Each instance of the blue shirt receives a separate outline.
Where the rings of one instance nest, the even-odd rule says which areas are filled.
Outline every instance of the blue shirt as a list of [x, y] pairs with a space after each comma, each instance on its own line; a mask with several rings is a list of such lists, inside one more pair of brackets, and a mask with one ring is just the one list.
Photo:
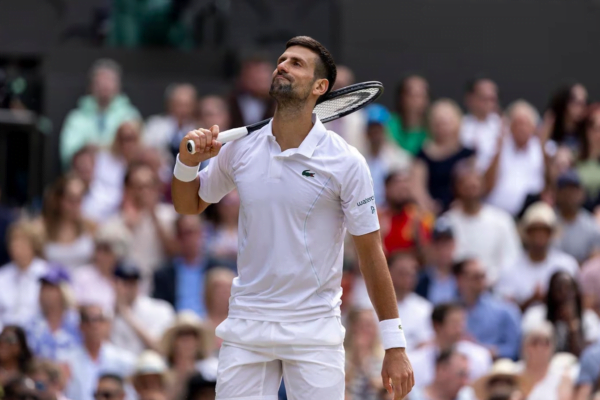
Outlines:
[[64, 361], [65, 357], [72, 351], [78, 347], [81, 341], [79, 330], [79, 321], [78, 314], [73, 310], [67, 310], [64, 315], [61, 326], [54, 332], [52, 332], [46, 319], [41, 315], [36, 316], [26, 325], [26, 329], [28, 344], [32, 351], [37, 357], [44, 358], [55, 361]]
[[175, 260], [176, 276], [176, 286], [177, 290], [175, 302], [175, 307], [177, 311], [190, 310], [194, 312], [202, 318], [206, 317], [206, 310], [204, 300], [204, 295], [206, 264], [204, 260], [193, 264], [186, 264], [184, 260], [180, 258]]
[[600, 380], [600, 340], [594, 344], [587, 347], [582, 354], [580, 360], [580, 372], [577, 381], [577, 385], [591, 385], [593, 390], [598, 390], [597, 384]]
[[482, 345], [496, 347], [497, 351], [499, 357], [516, 359], [520, 348], [520, 311], [515, 305], [495, 298], [489, 293], [484, 293], [479, 298], [476, 304], [472, 307], [466, 309], [467, 313], [467, 331]]
[[457, 289], [455, 277], [449, 274], [445, 279], [441, 279], [434, 267], [429, 267], [423, 273], [427, 276], [421, 279], [428, 279], [428, 289], [425, 297], [434, 305], [454, 301], [456, 298]]

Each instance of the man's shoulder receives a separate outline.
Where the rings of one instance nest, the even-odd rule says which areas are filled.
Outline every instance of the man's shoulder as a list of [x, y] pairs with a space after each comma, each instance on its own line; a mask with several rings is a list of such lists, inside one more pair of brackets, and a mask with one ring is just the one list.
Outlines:
[[551, 266], [556, 267], [565, 268], [574, 274], [579, 268], [578, 263], [574, 257], [563, 251], [555, 248], [553, 248], [548, 255], [548, 262]]
[[412, 309], [417, 313], [426, 314], [430, 314], [434, 306], [428, 300], [421, 296], [413, 292], [407, 298]]

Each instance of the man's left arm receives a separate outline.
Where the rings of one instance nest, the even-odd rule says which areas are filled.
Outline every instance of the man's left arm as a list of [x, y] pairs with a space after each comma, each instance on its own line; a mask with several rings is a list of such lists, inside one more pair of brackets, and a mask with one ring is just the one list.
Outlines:
[[394, 392], [394, 400], [403, 399], [410, 391], [414, 384], [414, 378], [412, 368], [405, 351], [406, 343], [398, 313], [397, 303], [386, 259], [383, 252], [379, 230], [373, 232], [353, 237], [361, 271], [365, 280], [369, 296], [380, 321], [380, 328], [385, 354], [382, 371], [383, 383], [388, 392]]

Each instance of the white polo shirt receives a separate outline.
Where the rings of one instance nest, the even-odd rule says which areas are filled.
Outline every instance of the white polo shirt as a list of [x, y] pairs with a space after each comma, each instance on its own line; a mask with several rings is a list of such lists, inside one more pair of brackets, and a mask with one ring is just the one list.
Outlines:
[[372, 180], [364, 157], [334, 132], [328, 131], [313, 113], [314, 126], [299, 147], [282, 152], [272, 133], [271, 123], [243, 138], [225, 145], [220, 152], [200, 174], [199, 196], [208, 203], [215, 203], [236, 187], [240, 197], [238, 276], [233, 282], [228, 317], [262, 321], [285, 322], [297, 322], [340, 315], [343, 243], [347, 228], [351, 235], [362, 235], [379, 230]]

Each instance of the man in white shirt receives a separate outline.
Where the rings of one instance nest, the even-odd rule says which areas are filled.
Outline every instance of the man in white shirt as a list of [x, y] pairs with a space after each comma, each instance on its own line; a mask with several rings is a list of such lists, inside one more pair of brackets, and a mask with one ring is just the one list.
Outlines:
[[557, 249], [552, 248], [552, 237], [557, 227], [557, 220], [555, 212], [547, 203], [538, 202], [531, 205], [526, 211], [521, 221], [524, 234], [524, 242], [526, 250], [522, 251], [520, 256], [511, 264], [504, 268], [500, 279], [496, 288], [498, 293], [514, 301], [524, 310], [533, 304], [545, 301], [546, 294], [551, 276], [558, 271], [564, 271], [575, 277], [579, 270], [578, 262], [571, 256]]
[[486, 270], [488, 285], [493, 286], [500, 276], [502, 267], [513, 262], [520, 253], [522, 245], [514, 221], [510, 215], [505, 211], [482, 202], [483, 192], [483, 178], [481, 174], [471, 163], [461, 162], [455, 166], [453, 173], [454, 185], [454, 190], [457, 200], [455, 205], [446, 215], [451, 224], [456, 244], [455, 260], [463, 260], [469, 258], [475, 258], [479, 260]]
[[[217, 335], [224, 340], [220, 352], [216, 399], [275, 399], [283, 373], [287, 391], [298, 399], [321, 399], [342, 400], [344, 396], [344, 331], [340, 321], [340, 309], [343, 244], [347, 226], [355, 244], [360, 266], [375, 309], [379, 317], [383, 345], [386, 350], [382, 371], [383, 385], [399, 400], [409, 392], [413, 382], [412, 370], [405, 352], [406, 343], [398, 313], [393, 287], [382, 248], [372, 182], [364, 157], [335, 133], [326, 130], [313, 111], [318, 98], [328, 92], [335, 79], [335, 65], [330, 53], [319, 43], [310, 37], [296, 37], [287, 42], [285, 53], [279, 57], [270, 92], [277, 103], [275, 118], [263, 128], [224, 147], [218, 141], [218, 126], [191, 132], [182, 141], [172, 183], [173, 201], [177, 212], [193, 214], [201, 212], [237, 187], [240, 198], [240, 235], [238, 259], [239, 276], [233, 282], [228, 318], [217, 329]], [[192, 155], [186, 149], [187, 140], [194, 140], [197, 152]], [[199, 163], [215, 156], [198, 177]]]
[[465, 101], [468, 110], [468, 114], [463, 117], [460, 134], [461, 140], [464, 146], [476, 150], [477, 162], [477, 166], [481, 171], [485, 171], [489, 165], [496, 151], [496, 146], [501, 129], [501, 117], [499, 116], [498, 91], [497, 85], [492, 80], [485, 78], [477, 78], [470, 81], [467, 86]]

